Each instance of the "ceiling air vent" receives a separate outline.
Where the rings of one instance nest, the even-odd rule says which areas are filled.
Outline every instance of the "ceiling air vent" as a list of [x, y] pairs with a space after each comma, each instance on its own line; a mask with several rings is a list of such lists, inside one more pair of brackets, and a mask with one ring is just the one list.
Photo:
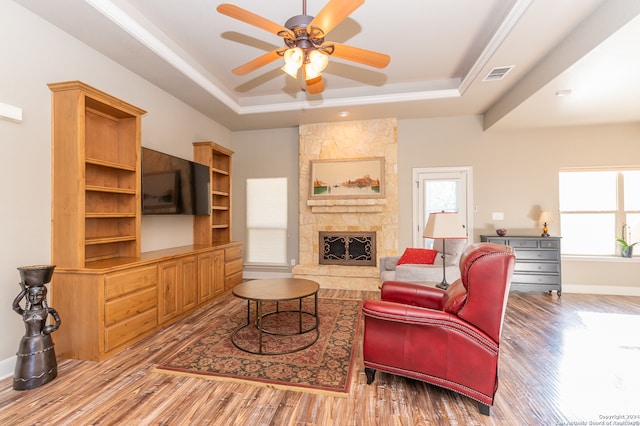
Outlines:
[[514, 66], [507, 66], [503, 67], [497, 67], [492, 69], [486, 76], [483, 80], [484, 81], [493, 81], [502, 80], [505, 76]]

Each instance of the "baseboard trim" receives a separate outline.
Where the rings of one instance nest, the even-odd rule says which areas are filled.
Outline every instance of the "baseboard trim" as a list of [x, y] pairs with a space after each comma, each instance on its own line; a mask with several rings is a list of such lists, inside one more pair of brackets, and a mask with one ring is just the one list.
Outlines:
[[598, 286], [590, 285], [568, 284], [562, 284], [562, 293], [572, 293], [589, 294], [608, 295], [631, 296], [640, 296], [640, 287], [616, 286]]
[[259, 279], [282, 278], [291, 278], [293, 275], [289, 272], [278, 272], [256, 271], [248, 271], [244, 270], [243, 273], [243, 279]]
[[6, 379], [7, 378], [13, 376], [15, 365], [16, 360], [15, 357], [11, 357], [4, 360], [0, 360], [0, 380]]

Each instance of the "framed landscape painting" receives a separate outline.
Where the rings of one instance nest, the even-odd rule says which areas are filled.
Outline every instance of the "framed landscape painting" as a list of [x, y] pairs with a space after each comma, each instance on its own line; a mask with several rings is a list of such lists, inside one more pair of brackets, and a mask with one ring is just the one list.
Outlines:
[[333, 160], [312, 160], [310, 170], [310, 199], [345, 198], [384, 198], [384, 157], [373, 157], [372, 158]]

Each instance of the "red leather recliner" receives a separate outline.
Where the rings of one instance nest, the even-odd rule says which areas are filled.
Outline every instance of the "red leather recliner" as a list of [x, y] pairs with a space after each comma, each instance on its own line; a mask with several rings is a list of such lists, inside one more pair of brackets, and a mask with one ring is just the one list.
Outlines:
[[515, 259], [515, 253], [512, 247], [488, 243], [475, 243], [466, 248], [459, 262], [461, 277], [446, 290], [405, 282], [388, 281], [382, 284], [381, 300], [366, 300], [363, 306], [365, 321], [363, 348], [364, 362], [368, 385], [373, 382], [376, 370], [417, 379], [446, 388], [467, 396], [479, 402], [479, 409], [482, 414], [489, 415], [498, 385], [498, 367], [500, 339]]

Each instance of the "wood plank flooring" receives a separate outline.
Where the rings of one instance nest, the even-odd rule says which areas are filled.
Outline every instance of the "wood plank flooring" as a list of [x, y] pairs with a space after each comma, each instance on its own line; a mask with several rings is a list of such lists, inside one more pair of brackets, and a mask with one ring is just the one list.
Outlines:
[[[547, 425], [571, 422], [627, 422], [640, 425], [640, 297], [563, 294], [561, 298], [544, 293], [511, 293], [507, 310], [501, 352], [499, 389], [490, 417], [480, 415], [475, 402], [463, 396], [420, 382], [378, 372], [372, 385], [366, 384], [360, 347], [350, 395], [344, 398], [163, 374], [150, 371], [157, 363], [178, 349], [186, 339], [208, 325], [210, 319], [225, 314], [233, 303], [243, 303], [229, 295], [199, 310], [195, 314], [101, 363], [59, 359], [58, 378], [48, 384], [29, 391], [13, 391], [11, 377], [0, 382], [0, 425], [343, 425]], [[320, 297], [376, 298], [378, 293], [321, 289]]]

